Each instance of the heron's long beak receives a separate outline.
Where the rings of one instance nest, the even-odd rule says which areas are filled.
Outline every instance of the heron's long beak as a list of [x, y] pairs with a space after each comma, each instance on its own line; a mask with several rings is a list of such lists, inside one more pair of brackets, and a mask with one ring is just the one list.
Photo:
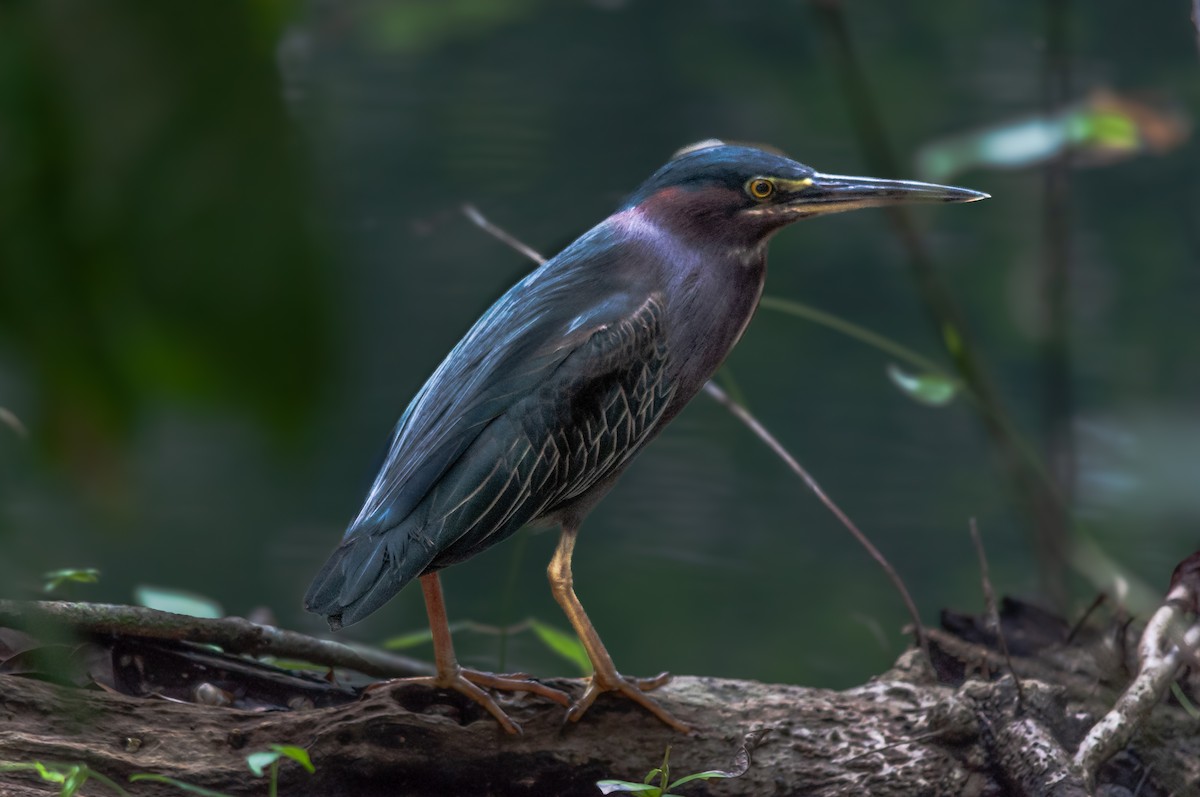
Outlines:
[[790, 210], [808, 215], [847, 211], [867, 207], [884, 206], [911, 203], [929, 203], [972, 202], [988, 198], [989, 194], [968, 189], [921, 182], [814, 173], [808, 186], [797, 194], [788, 206]]

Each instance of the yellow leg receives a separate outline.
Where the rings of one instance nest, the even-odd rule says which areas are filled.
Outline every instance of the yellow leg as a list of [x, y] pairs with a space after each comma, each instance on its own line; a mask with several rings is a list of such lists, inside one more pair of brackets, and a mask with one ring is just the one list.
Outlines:
[[563, 610], [583, 645], [593, 666], [594, 672], [583, 695], [568, 711], [567, 719], [576, 723], [602, 692], [614, 691], [639, 704], [675, 730], [685, 733], [690, 731], [689, 727], [675, 718], [643, 692], [662, 686], [669, 681], [670, 676], [664, 672], [652, 679], [634, 679], [623, 676], [616, 670], [612, 660], [574, 591], [571, 562], [578, 529], [564, 525], [557, 548], [547, 571], [553, 595]]
[[562, 705], [569, 705], [569, 698], [565, 693], [538, 683], [525, 674], [496, 675], [462, 668], [455, 657], [439, 576], [436, 572], [419, 577], [421, 584], [433, 639], [436, 672], [435, 676], [403, 679], [407, 683], [422, 683], [430, 686], [458, 691], [483, 706], [509, 734], [520, 734], [520, 727], [509, 718], [484, 688], [511, 691], [525, 691], [538, 694]]

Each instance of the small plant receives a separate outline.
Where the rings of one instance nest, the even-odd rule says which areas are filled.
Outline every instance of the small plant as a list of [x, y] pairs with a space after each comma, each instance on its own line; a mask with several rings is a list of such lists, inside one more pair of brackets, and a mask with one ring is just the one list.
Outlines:
[[[93, 781], [103, 785], [120, 797], [134, 797], [130, 792], [111, 779], [82, 764], [48, 764], [38, 761], [28, 762], [0, 762], [0, 773], [11, 772], [34, 772], [46, 782], [60, 785], [59, 797], [74, 797], [86, 782]], [[268, 750], [252, 753], [246, 757], [246, 763], [256, 777], [269, 776], [268, 791], [269, 797], [278, 797], [278, 774], [281, 763], [288, 759], [295, 761], [310, 773], [316, 772], [306, 749], [294, 746], [272, 744]], [[202, 797], [231, 797], [227, 794], [161, 775], [152, 773], [136, 773], [129, 776], [129, 783], [148, 782], [165, 784]]]
[[[748, 756], [745, 761], [746, 766], [734, 771], [709, 770], [685, 776], [670, 782], [669, 759], [671, 748], [667, 746], [661, 766], [649, 771], [641, 783], [613, 779], [597, 781], [597, 786], [603, 795], [624, 793], [642, 795], [649, 797], [681, 797], [670, 792], [680, 786], [693, 781], [739, 777], [748, 769], [749, 761]], [[651, 782], [657, 779], [657, 785]]]
[[73, 797], [89, 780], [93, 780], [105, 786], [121, 797], [129, 797], [129, 793], [114, 781], [82, 764], [48, 764], [38, 761], [27, 763], [0, 762], [0, 772], [35, 772], [43, 781], [60, 785], [59, 797]]
[[270, 776], [268, 792], [269, 797], [277, 797], [278, 770], [283, 760], [289, 759], [298, 763], [310, 774], [316, 771], [305, 748], [295, 746], [272, 744], [269, 750], [253, 753], [247, 756], [246, 760], [250, 770], [257, 776], [261, 778], [264, 774], [264, 769]]

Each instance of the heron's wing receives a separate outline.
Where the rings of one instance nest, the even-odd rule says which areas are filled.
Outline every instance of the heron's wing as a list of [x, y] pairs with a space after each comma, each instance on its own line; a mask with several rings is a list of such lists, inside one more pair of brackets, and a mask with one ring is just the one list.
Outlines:
[[499, 541], [528, 521], [542, 517], [566, 517], [585, 509], [597, 495], [596, 489], [612, 481], [627, 462], [657, 430], [676, 389], [667, 375], [668, 350], [662, 329], [664, 304], [661, 295], [654, 292], [621, 318], [589, 329], [586, 339], [545, 376], [537, 391], [514, 405], [485, 429], [438, 487], [437, 499], [429, 501], [427, 530], [438, 551], [432, 565], [439, 568], [463, 560]]
[[513, 409], [554, 382], [554, 376], [569, 360], [574, 364], [567, 372], [586, 373], [589, 359], [602, 364], [607, 346], [623, 345], [609, 330], [627, 328], [644, 308], [646, 298], [594, 282], [583, 282], [577, 269], [557, 272], [542, 267], [513, 288], [483, 316], [444, 361], [409, 406], [393, 434], [389, 452], [360, 513], [306, 594], [306, 607], [329, 617], [332, 623], [353, 622], [374, 610], [429, 565], [436, 555], [463, 535], [452, 523], [431, 528], [431, 521], [443, 520], [426, 499], [435, 493], [440, 505], [463, 491], [479, 490], [477, 470], [494, 466], [486, 461], [492, 447], [503, 443], [508, 433], [498, 421], [509, 421]]
[[346, 538], [362, 531], [374, 532], [401, 523], [490, 424], [547, 382], [550, 376], [598, 331], [617, 325], [633, 314], [642, 303], [624, 292], [609, 292], [597, 301], [596, 285], [537, 271], [517, 285], [491, 307], [444, 360], [410, 404], [395, 428], [387, 455], [360, 512], [345, 534]]

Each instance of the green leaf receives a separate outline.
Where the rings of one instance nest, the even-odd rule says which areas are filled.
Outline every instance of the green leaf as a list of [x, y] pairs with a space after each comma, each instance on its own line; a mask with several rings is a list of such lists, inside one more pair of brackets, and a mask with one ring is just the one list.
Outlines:
[[277, 751], [260, 751], [246, 755], [246, 761], [249, 768], [255, 776], [261, 777], [265, 774], [265, 770], [281, 758], [281, 754]]
[[72, 765], [69, 770], [61, 793], [62, 797], [70, 797], [76, 793], [89, 779], [90, 771], [86, 766]]
[[149, 773], [137, 773], [129, 776], [129, 782], [146, 781], [171, 785], [183, 791], [205, 797], [232, 797], [225, 793], [212, 790], [160, 775]]
[[411, 648], [431, 641], [432, 637], [432, 632], [428, 629], [405, 634], [389, 638], [382, 643], [383, 648], [391, 650], [398, 650]]
[[[393, 650], [409, 648], [430, 642], [432, 638], [432, 632], [428, 629], [421, 631], [417, 631], [390, 638], [382, 643], [382, 647]], [[496, 630], [468, 621], [458, 621], [448, 624], [447, 628], [452, 635], [465, 630], [487, 633], [496, 633]]]
[[34, 766], [40, 777], [47, 782], [57, 783], [61, 784], [65, 782], [66, 777], [64, 773], [56, 770], [52, 770], [39, 761], [35, 761]]
[[948, 405], [958, 393], [958, 384], [948, 376], [936, 373], [926, 373], [918, 375], [909, 374], [895, 364], [888, 364], [887, 373], [892, 382], [913, 400], [926, 405], [938, 407]]
[[298, 746], [271, 744], [271, 750], [278, 753], [282, 756], [292, 760], [301, 765], [310, 774], [315, 772], [315, 768], [306, 749]]
[[696, 780], [724, 779], [736, 777], [733, 773], [719, 770], [711, 770], [700, 772], [685, 776], [671, 783], [669, 788], [673, 789], [686, 783]]
[[1068, 121], [1073, 138], [1080, 143], [1098, 145], [1118, 150], [1136, 151], [1140, 145], [1140, 138], [1137, 122], [1126, 114], [1109, 110], [1096, 109], [1080, 114]]
[[596, 785], [603, 795], [625, 793], [631, 793], [649, 795], [649, 797], [662, 797], [662, 790], [657, 786], [641, 783], [634, 783], [626, 781], [609, 779], [598, 781]]
[[45, 581], [44, 592], [50, 593], [66, 583], [97, 583], [101, 572], [95, 568], [67, 568], [45, 572], [42, 577]]
[[553, 627], [531, 618], [528, 622], [530, 626], [545, 645], [553, 651], [577, 666], [583, 675], [589, 675], [592, 671], [592, 665], [584, 647], [575, 635], [563, 632]]
[[315, 768], [312, 764], [306, 749], [294, 746], [272, 744], [269, 750], [252, 753], [246, 756], [247, 765], [254, 774], [260, 777], [264, 775], [265, 770], [283, 758], [290, 759], [298, 763], [309, 773], [315, 772]]
[[224, 611], [220, 604], [210, 598], [187, 591], [139, 584], [134, 591], [135, 601], [138, 605], [157, 610], [181, 615], [211, 619], [218, 619], [224, 616]]

